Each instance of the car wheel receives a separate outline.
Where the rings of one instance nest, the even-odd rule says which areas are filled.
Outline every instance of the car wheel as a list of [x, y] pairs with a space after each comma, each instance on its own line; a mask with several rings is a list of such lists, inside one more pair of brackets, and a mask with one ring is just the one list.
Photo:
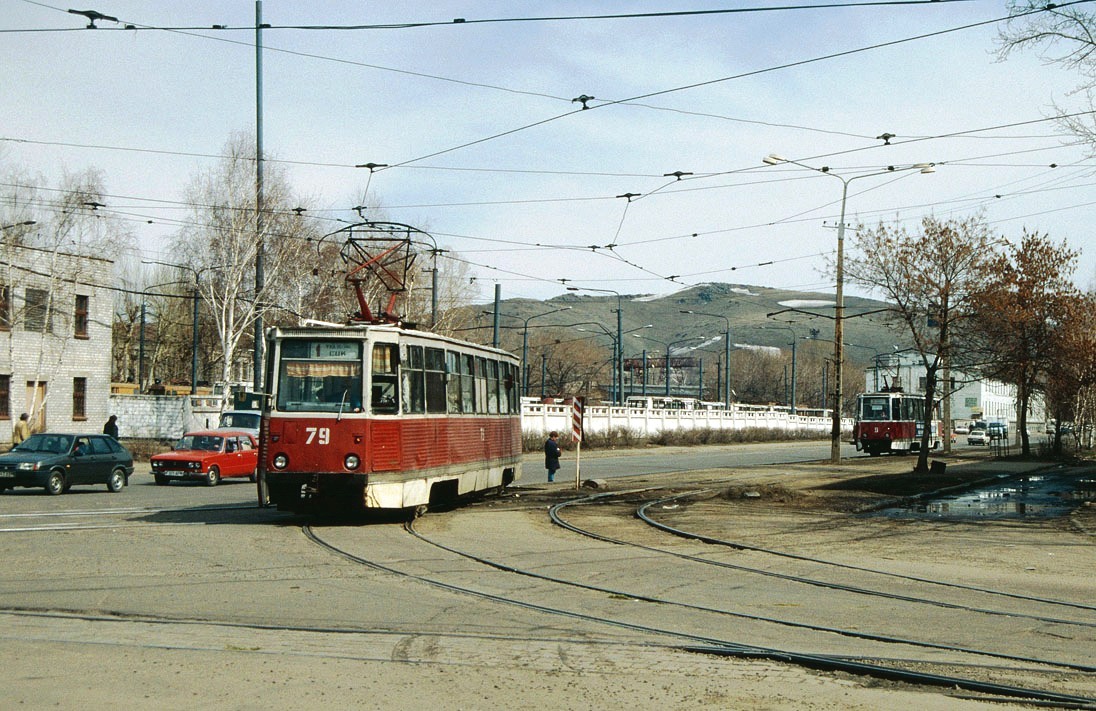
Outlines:
[[205, 482], [208, 487], [216, 486], [220, 481], [220, 477], [219, 468], [213, 464], [209, 469], [206, 475]]
[[249, 481], [253, 483], [257, 481], [257, 470], [252, 472], [249, 476]]
[[161, 486], [168, 485], [168, 479], [164, 475], [158, 474], [154, 475], [155, 484]]
[[121, 491], [126, 484], [126, 479], [124, 471], [121, 469], [114, 469], [111, 473], [107, 481], [107, 487], [110, 492], [117, 493]]
[[50, 473], [44, 488], [47, 494], [54, 496], [62, 494], [66, 490], [65, 477], [60, 471], [55, 471]]

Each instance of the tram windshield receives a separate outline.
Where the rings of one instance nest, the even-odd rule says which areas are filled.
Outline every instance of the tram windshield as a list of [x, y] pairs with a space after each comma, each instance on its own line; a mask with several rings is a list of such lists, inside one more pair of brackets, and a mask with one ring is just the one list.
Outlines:
[[334, 340], [284, 340], [281, 346], [276, 403], [279, 410], [291, 412], [311, 411], [316, 412], [360, 412], [362, 408], [363, 369], [362, 362], [362, 344], [358, 342]]
[[865, 421], [883, 421], [891, 419], [890, 406], [890, 402], [891, 398], [886, 396], [862, 396], [860, 406], [860, 420]]

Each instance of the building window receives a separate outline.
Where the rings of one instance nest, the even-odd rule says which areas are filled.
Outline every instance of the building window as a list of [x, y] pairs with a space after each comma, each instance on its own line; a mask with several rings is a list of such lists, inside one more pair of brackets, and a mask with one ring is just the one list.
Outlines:
[[27, 287], [25, 294], [25, 309], [24, 330], [32, 332], [43, 332], [52, 333], [52, 325], [48, 306], [49, 294], [47, 290], [32, 288]]
[[0, 330], [10, 330], [11, 326], [11, 287], [6, 285], [0, 288]]
[[75, 300], [74, 325], [74, 338], [85, 339], [89, 338], [88, 331], [88, 317], [89, 297], [85, 295], [76, 295]]
[[79, 377], [73, 379], [73, 420], [86, 420], [86, 395], [87, 379]]
[[0, 419], [10, 419], [10, 375], [0, 375]]

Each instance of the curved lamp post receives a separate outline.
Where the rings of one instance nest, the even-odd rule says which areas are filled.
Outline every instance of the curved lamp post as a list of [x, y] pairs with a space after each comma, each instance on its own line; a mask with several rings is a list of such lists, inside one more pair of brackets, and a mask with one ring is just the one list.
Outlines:
[[[623, 361], [623, 346], [613, 334], [601, 324], [597, 322], [582, 322], [581, 324], [572, 324], [576, 326], [585, 325], [596, 325], [603, 333], [609, 337], [613, 345], [615, 359], [619, 357], [619, 362], [622, 367]], [[614, 373], [615, 388], [618, 392], [623, 393], [623, 369], [621, 368], [618, 373]], [[637, 331], [654, 327], [653, 323], [625, 331], [622, 335], [632, 334]], [[576, 328], [576, 330], [584, 332], [592, 332], [587, 329], [581, 328]], [[621, 395], [619, 404], [623, 407], [623, 395]], [[617, 371], [616, 366], [613, 371]]]
[[786, 331], [791, 334], [791, 400], [789, 404], [791, 405], [791, 414], [796, 414], [796, 342], [799, 338], [795, 330], [788, 325], [763, 325], [762, 329], [778, 329], [782, 331]]
[[636, 337], [655, 342], [661, 344], [665, 349], [665, 396], [669, 397], [671, 393], [670, 386], [671, 367], [670, 360], [673, 347], [679, 344], [695, 340], [707, 338], [704, 336], [695, 336], [676, 340], [669, 342], [665, 342], [640, 334], [632, 334]]
[[192, 266], [155, 260], [141, 260], [146, 264], [157, 264], [176, 268], [181, 270], [188, 271], [194, 275], [194, 289], [192, 323], [192, 351], [191, 384], [191, 394], [196, 396], [197, 392], [199, 321], [200, 277], [203, 272], [215, 269], [222, 268], [222, 265], [214, 265], [197, 269]]
[[620, 293], [614, 290], [608, 289], [584, 287], [566, 286], [567, 291], [587, 291], [614, 294], [617, 299], [617, 307], [616, 311], [617, 317], [617, 347], [614, 356], [616, 375], [616, 382], [618, 383], [617, 402], [618, 405], [623, 405], [623, 388], [618, 386], [623, 382], [623, 348], [620, 342], [622, 338], [622, 297]]
[[835, 274], [836, 278], [836, 299], [834, 325], [834, 405], [831, 430], [831, 463], [840, 463], [842, 403], [843, 333], [843, 247], [848, 186], [853, 180], [892, 173], [898, 170], [919, 170], [923, 175], [935, 172], [934, 163], [920, 163], [896, 169], [893, 165], [886, 170], [863, 174], [846, 178], [831, 172], [828, 166], [818, 168], [774, 154], [770, 154], [761, 160], [768, 165], [775, 165], [789, 163], [824, 175], [831, 176], [841, 181], [842, 189], [840, 216], [838, 224]]
[[730, 411], [731, 407], [730, 366], [731, 340], [729, 319], [723, 315], [700, 312], [692, 310], [682, 310], [681, 313], [723, 319], [726, 327], [724, 334], [725, 345], [724, 364], [724, 399], [726, 408]]
[[522, 385], [521, 390], [523, 396], [528, 396], [528, 391], [527, 352], [529, 323], [534, 319], [551, 314], [571, 309], [574, 307], [569, 306], [533, 315], [523, 320], [523, 341], [521, 363]]

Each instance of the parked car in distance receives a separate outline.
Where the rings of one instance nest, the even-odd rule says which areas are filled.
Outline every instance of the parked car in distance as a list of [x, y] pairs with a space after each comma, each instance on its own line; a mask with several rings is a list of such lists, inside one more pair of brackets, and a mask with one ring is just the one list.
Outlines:
[[248, 477], [254, 482], [258, 460], [258, 445], [254, 435], [248, 431], [215, 429], [187, 433], [175, 444], [172, 451], [153, 455], [150, 459], [151, 472], [157, 485], [165, 485], [173, 480], [200, 479], [208, 486], [216, 486], [222, 478], [237, 477]]
[[986, 429], [982, 428], [972, 428], [967, 435], [967, 445], [988, 445], [990, 442], [990, 438]]
[[957, 424], [954, 428], [953, 432], [956, 434], [968, 434], [970, 430], [968, 425], [964, 424]]
[[218, 429], [229, 429], [246, 431], [258, 437], [261, 419], [261, 413], [257, 411], [247, 410], [229, 410], [220, 414], [218, 425]]
[[0, 457], [0, 491], [16, 487], [42, 487], [50, 496], [67, 492], [73, 485], [106, 484], [108, 491], [118, 493], [127, 485], [134, 468], [132, 455], [127, 449], [111, 437], [104, 435], [49, 433], [35, 433]]
[[987, 426], [987, 432], [990, 439], [1008, 439], [1008, 431], [1007, 424], [1002, 422], [990, 422]]

